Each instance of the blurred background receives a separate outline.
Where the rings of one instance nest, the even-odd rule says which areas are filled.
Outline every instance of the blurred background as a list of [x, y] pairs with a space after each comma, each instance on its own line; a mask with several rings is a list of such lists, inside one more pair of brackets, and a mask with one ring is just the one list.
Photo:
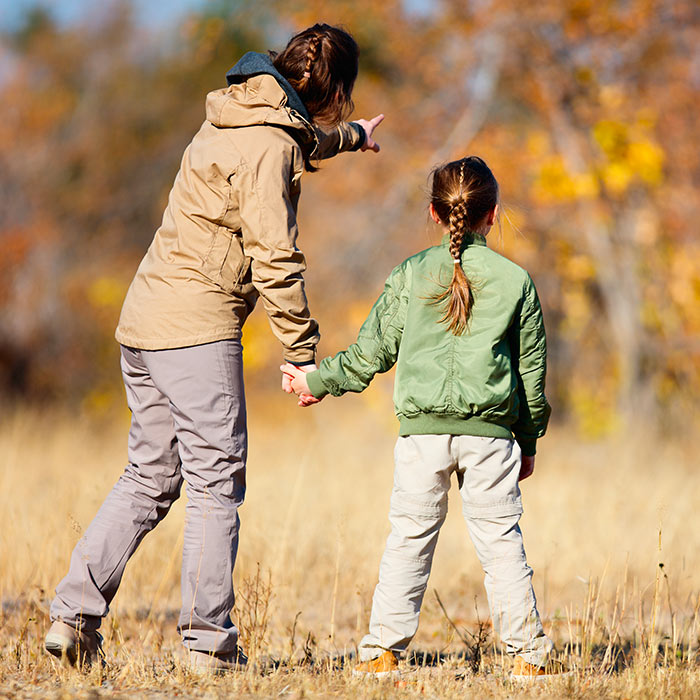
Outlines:
[[[158, 224], [184, 148], [203, 121], [206, 92], [225, 85], [225, 71], [247, 50], [281, 49], [292, 33], [319, 20], [347, 27], [361, 46], [361, 68], [355, 94], [355, 118], [387, 115], [377, 134], [382, 154], [344, 154], [303, 179], [299, 245], [307, 256], [310, 306], [322, 329], [321, 355], [331, 354], [351, 342], [392, 267], [407, 256], [439, 240], [439, 232], [428, 223], [426, 190], [430, 168], [443, 161], [477, 153], [490, 164], [502, 188], [503, 215], [500, 229], [491, 231], [489, 245], [531, 271], [543, 302], [550, 349], [548, 392], [556, 420], [591, 438], [616, 434], [630, 422], [685, 435], [696, 426], [700, 391], [700, 119], [700, 7], [690, 0], [543, 0], [527, 7], [515, 0], [396, 0], [379, 3], [360, 0], [179, 0], [170, 2], [58, 0], [0, 0], [0, 405], [62, 406], [96, 416], [124, 405], [114, 331], [125, 292]], [[247, 325], [244, 339], [248, 387], [259, 397], [278, 391], [280, 350], [259, 307]], [[390, 394], [390, 382], [380, 383], [377, 391]]]
[[[128, 418], [114, 333], [125, 292], [161, 218], [182, 153], [204, 118], [205, 94], [224, 85], [226, 70], [247, 50], [281, 49], [293, 33], [319, 20], [346, 26], [362, 47], [354, 117], [387, 116], [377, 133], [382, 153], [344, 153], [303, 178], [299, 245], [307, 256], [309, 304], [322, 329], [321, 357], [350, 344], [394, 265], [441, 238], [427, 214], [428, 174], [436, 164], [472, 153], [485, 158], [501, 184], [503, 220], [489, 235], [489, 245], [530, 271], [544, 307], [549, 346], [548, 396], [553, 406], [553, 426], [538, 451], [536, 478], [524, 482], [526, 546], [546, 627], [561, 649], [567, 639], [626, 640], [631, 656], [663, 629], [673, 657], [697, 659], [699, 610], [700, 492], [695, 441], [700, 421], [700, 5], [690, 0], [391, 0], [168, 0], [0, 0], [0, 530], [7, 545], [0, 548], [0, 645], [18, 659], [26, 631], [30, 660], [40, 652], [52, 589], [65, 573], [70, 551], [125, 464]], [[247, 583], [259, 568], [274, 587], [269, 645], [278, 651], [318, 639], [319, 649], [342, 649], [365, 632], [383, 539], [392, 477], [391, 451], [397, 430], [391, 408], [392, 374], [378, 378], [366, 392], [302, 412], [279, 388], [281, 349], [259, 307], [245, 326], [244, 340], [250, 435], [248, 483], [236, 584], [245, 612]], [[178, 501], [173, 512], [139, 550], [111, 611], [111, 654], [122, 631], [131, 645], [174, 648], [184, 502]], [[465, 534], [458, 494], [453, 493], [430, 581], [461, 625], [487, 615], [479, 565]], [[426, 597], [416, 649], [450, 648], [451, 632], [432, 593]]]

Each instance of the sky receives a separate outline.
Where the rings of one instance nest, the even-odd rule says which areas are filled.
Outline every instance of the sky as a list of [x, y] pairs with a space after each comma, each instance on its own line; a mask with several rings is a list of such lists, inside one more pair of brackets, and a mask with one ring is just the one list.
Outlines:
[[[17, 28], [28, 9], [38, 6], [48, 8], [55, 19], [62, 25], [69, 25], [90, 16], [108, 4], [109, 0], [101, 0], [97, 3], [93, 0], [0, 0], [0, 32]], [[205, 5], [208, 0], [129, 0], [136, 11], [136, 16], [143, 26], [152, 29], [158, 29], [177, 20], [189, 11], [199, 9]], [[404, 0], [405, 9], [414, 15], [429, 14], [432, 0]]]
[[[20, 22], [27, 10], [38, 5], [49, 9], [54, 18], [61, 24], [67, 25], [80, 20], [95, 11], [95, 0], [0, 0], [0, 31], [15, 28]], [[155, 27], [176, 20], [189, 10], [197, 9], [203, 6], [207, 0], [130, 0], [136, 11], [136, 16], [144, 26]]]

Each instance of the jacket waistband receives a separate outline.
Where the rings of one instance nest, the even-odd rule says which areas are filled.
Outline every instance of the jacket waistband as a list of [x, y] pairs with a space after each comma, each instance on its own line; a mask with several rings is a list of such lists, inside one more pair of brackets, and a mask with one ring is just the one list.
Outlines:
[[439, 434], [468, 435], [512, 439], [513, 435], [509, 428], [474, 416], [468, 417], [452, 414], [422, 413], [411, 417], [401, 416], [399, 436], [403, 436], [415, 434]]

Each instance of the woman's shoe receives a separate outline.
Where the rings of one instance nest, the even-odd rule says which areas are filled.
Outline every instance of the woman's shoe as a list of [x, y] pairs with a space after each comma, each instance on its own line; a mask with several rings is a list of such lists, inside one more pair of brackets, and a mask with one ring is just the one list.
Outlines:
[[76, 628], [58, 619], [51, 626], [45, 638], [45, 647], [48, 652], [58, 658], [67, 660], [70, 664], [80, 666], [89, 666], [99, 658], [104, 664], [104, 653], [102, 649], [102, 636], [96, 631], [91, 633], [79, 632]]
[[202, 673], [219, 674], [231, 671], [240, 671], [245, 670], [248, 662], [248, 658], [238, 646], [235, 651], [227, 653], [218, 653], [196, 650], [189, 650], [187, 654], [188, 666], [190, 670], [195, 673]]

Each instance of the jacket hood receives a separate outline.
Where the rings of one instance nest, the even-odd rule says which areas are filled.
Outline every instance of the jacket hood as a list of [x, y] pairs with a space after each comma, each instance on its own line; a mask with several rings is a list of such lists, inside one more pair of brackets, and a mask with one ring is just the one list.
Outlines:
[[229, 86], [243, 82], [256, 75], [265, 74], [273, 76], [286, 93], [288, 106], [297, 112], [307, 121], [311, 123], [311, 118], [301, 99], [291, 85], [274, 66], [271, 57], [267, 54], [252, 52], [247, 52], [226, 74], [227, 82]]
[[264, 125], [282, 128], [288, 131], [306, 147], [315, 142], [313, 127], [298, 114], [289, 109], [285, 92], [271, 75], [261, 74], [249, 78], [244, 82], [210, 92], [206, 99], [206, 119], [215, 126], [221, 128], [229, 128]]

